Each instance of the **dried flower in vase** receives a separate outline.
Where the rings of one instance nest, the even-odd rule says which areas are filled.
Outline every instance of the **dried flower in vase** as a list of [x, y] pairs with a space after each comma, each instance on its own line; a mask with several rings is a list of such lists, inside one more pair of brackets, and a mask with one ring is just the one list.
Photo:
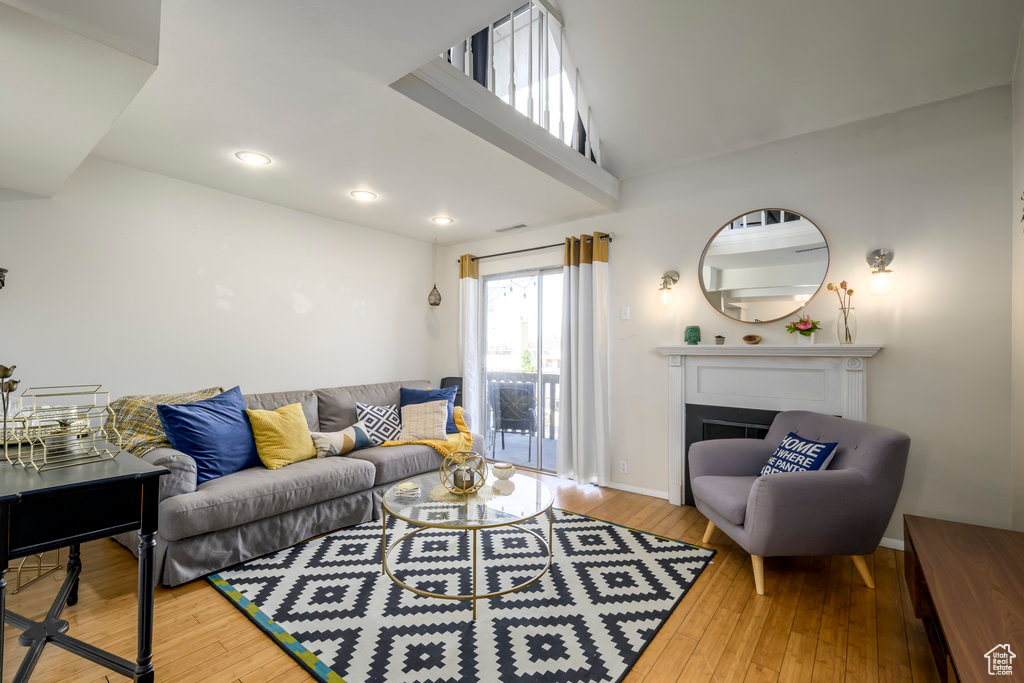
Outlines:
[[854, 291], [849, 285], [847, 281], [844, 280], [838, 283], [828, 283], [827, 288], [830, 291], [835, 291], [840, 305], [840, 313], [839, 328], [840, 343], [853, 344], [853, 334], [851, 330], [850, 322], [852, 307], [851, 301]]

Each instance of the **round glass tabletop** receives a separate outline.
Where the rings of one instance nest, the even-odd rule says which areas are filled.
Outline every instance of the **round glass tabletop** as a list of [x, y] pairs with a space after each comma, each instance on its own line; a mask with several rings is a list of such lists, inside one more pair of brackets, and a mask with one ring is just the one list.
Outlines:
[[[383, 500], [387, 513], [407, 522], [420, 526], [463, 529], [497, 527], [524, 521], [547, 511], [553, 505], [553, 494], [543, 483], [534, 478], [516, 474], [504, 485], [500, 487], [501, 493], [493, 490], [483, 496], [473, 495], [467, 497], [467, 502], [438, 502], [431, 497], [431, 490], [441, 485], [439, 473], [433, 472], [403, 481], [419, 485], [420, 489], [417, 496], [398, 495], [397, 485], [388, 489]], [[489, 490], [497, 480], [493, 475], [489, 475], [484, 488]]]

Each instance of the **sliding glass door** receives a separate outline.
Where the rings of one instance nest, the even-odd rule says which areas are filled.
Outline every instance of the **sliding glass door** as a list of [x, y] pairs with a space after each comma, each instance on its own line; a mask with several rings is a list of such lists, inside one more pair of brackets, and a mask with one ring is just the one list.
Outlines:
[[484, 334], [483, 373], [485, 388], [486, 457], [526, 467], [554, 472], [558, 431], [559, 376], [561, 363], [562, 271], [557, 268], [491, 275], [484, 278], [483, 314]]

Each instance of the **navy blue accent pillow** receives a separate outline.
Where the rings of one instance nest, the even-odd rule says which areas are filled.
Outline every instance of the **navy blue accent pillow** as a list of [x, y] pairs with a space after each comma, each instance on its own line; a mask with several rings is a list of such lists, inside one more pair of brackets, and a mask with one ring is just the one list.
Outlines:
[[785, 437], [780, 445], [761, 470], [760, 475], [765, 475], [783, 472], [809, 471], [826, 469], [833, 457], [839, 442], [822, 443], [803, 438], [791, 432]]
[[198, 484], [244, 469], [261, 464], [257, 452], [251, 425], [245, 411], [246, 407], [240, 388], [236, 387], [212, 398], [191, 403], [176, 405], [157, 405], [157, 411], [165, 432], [172, 447], [192, 457], [196, 463]]
[[455, 385], [441, 389], [423, 390], [400, 388], [400, 408], [406, 406], [441, 400], [448, 400], [448, 421], [446, 427], [446, 433], [451, 434], [458, 433], [454, 418], [454, 402], [459, 386]]

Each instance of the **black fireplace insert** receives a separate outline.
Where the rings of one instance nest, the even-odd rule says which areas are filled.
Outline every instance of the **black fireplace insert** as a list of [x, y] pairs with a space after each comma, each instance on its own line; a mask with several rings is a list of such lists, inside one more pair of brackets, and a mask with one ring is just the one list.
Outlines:
[[[712, 439], [741, 438], [764, 439], [772, 422], [779, 411], [694, 404], [686, 404], [685, 444], [687, 453], [691, 444], [700, 441]], [[690, 484], [689, 464], [687, 459], [686, 476], [686, 505], [694, 505]]]

